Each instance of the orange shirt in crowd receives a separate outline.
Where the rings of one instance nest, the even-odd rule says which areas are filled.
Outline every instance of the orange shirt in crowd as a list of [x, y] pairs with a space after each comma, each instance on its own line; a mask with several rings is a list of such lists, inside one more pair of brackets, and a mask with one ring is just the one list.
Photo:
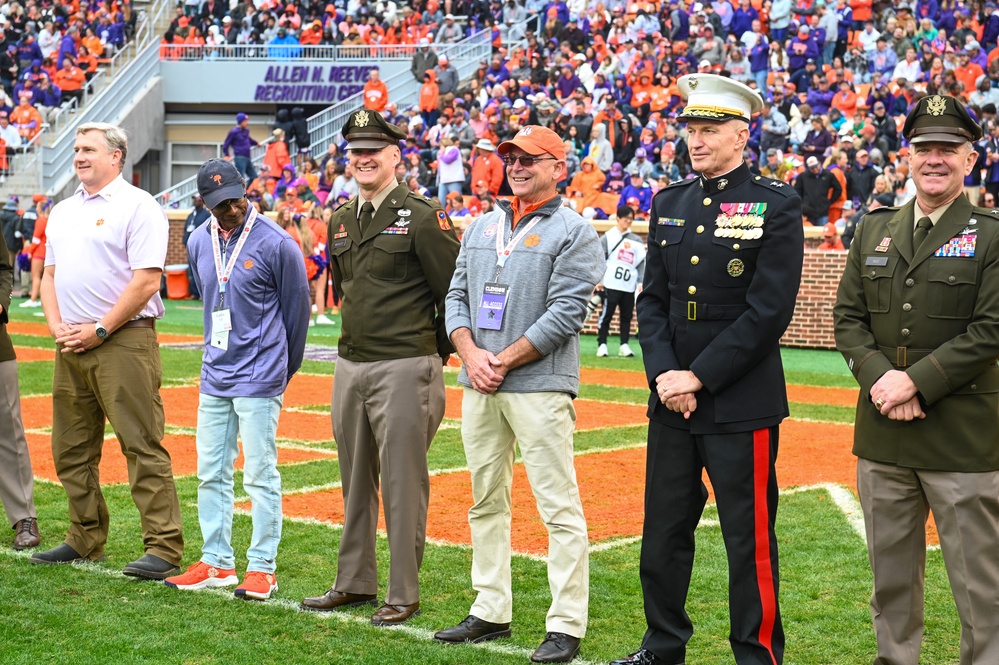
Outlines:
[[[95, 36], [85, 37], [81, 40], [81, 44], [86, 47], [93, 54], [98, 57], [102, 55], [104, 50], [104, 46], [101, 42], [100, 38]], [[57, 63], [60, 65], [63, 63]]]
[[53, 79], [54, 84], [64, 91], [71, 91], [80, 90], [86, 82], [86, 77], [84, 71], [76, 66], [71, 66], [69, 69], [63, 68], [57, 71]]
[[[42, 117], [36, 108], [27, 103], [21, 103], [9, 113], [10, 123], [16, 126], [22, 138], [25, 142], [29, 142], [40, 132], [43, 121]], [[27, 126], [34, 121], [34, 126]]]
[[471, 182], [475, 183], [481, 180], [486, 182], [490, 192], [494, 196], [498, 195], [504, 176], [504, 166], [502, 161], [496, 153], [487, 151], [482, 151], [481, 153], [472, 157]]
[[378, 112], [384, 111], [387, 105], [389, 96], [386, 84], [380, 78], [377, 81], [369, 79], [364, 86], [364, 105], [366, 109], [372, 110]]
[[318, 45], [322, 39], [323, 33], [322, 26], [319, 21], [315, 21], [308, 29], [302, 30], [299, 40], [301, 45]]
[[85, 74], [96, 72], [98, 65], [98, 59], [93, 53], [85, 55], [79, 54], [77, 61], [77, 65], [83, 70]]
[[857, 108], [857, 93], [850, 89], [845, 90], [841, 90], [834, 95], [831, 106], [840, 110], [845, 118], [851, 118], [855, 115]]
[[976, 90], [976, 79], [985, 73], [979, 65], [970, 61], [966, 67], [959, 66], [955, 67], [953, 71], [956, 79], [964, 83], [965, 89], [967, 95]]
[[428, 69], [424, 75], [425, 81], [421, 87], [419, 102], [419, 110], [428, 112], [436, 110], [439, 102], [439, 87], [436, 81], [436, 72], [432, 69]]

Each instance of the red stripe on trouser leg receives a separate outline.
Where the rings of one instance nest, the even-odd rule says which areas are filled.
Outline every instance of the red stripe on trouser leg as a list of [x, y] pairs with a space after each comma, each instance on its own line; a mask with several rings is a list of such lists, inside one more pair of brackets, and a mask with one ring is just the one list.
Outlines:
[[754, 511], [755, 557], [758, 586], [762, 615], [758, 639], [760, 644], [766, 648], [773, 663], [777, 663], [773, 650], [773, 634], [776, 618], [777, 607], [770, 553], [768, 490], [770, 462], [770, 429], [759, 429], [753, 433], [754, 454]]

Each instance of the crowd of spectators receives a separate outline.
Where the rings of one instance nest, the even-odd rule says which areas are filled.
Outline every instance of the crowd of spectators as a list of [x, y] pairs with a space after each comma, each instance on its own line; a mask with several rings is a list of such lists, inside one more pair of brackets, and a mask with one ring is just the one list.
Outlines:
[[[528, 123], [551, 127], [563, 137], [569, 150], [569, 170], [562, 186], [571, 205], [588, 217], [605, 218], [624, 204], [647, 216], [652, 195], [672, 181], [691, 176], [684, 127], [675, 120], [683, 105], [675, 84], [680, 75], [718, 72], [758, 89], [766, 104], [750, 124], [751, 138], [745, 157], [753, 169], [792, 184], [807, 197], [806, 221], [816, 225], [835, 224], [849, 244], [851, 221], [869, 208], [904, 203], [915, 191], [908, 173], [908, 148], [899, 131], [906, 114], [923, 95], [948, 94], [964, 100], [986, 131], [977, 146], [981, 161], [965, 184], [974, 204], [984, 190], [999, 196], [999, 41], [999, 11], [993, 1], [966, 0], [873, 2], [869, 0], [717, 0], [713, 2], [670, 1], [657, 3], [513, 0], [396, 3], [350, 0], [345, 4], [243, 4], [229, 12], [209, 2], [178, 7], [177, 25], [222, 35], [232, 43], [270, 43], [277, 39], [363, 48], [378, 44], [400, 44], [412, 49], [412, 75], [422, 86], [416, 104], [395, 104], [375, 69], [365, 87], [364, 104], [408, 132], [398, 176], [416, 191], [439, 198], [453, 210], [478, 214], [508, 191], [495, 147]], [[275, 183], [318, 179], [312, 190], [330, 204], [354, 192], [343, 151], [335, 144], [318, 161], [311, 159], [289, 173], [269, 173]], [[438, 44], [458, 41], [481, 29], [491, 29], [493, 53], [469, 80], [459, 81], [454, 65], [437, 53]]]
[[60, 108], [75, 99], [82, 103], [84, 90], [102, 62], [123, 47], [134, 30], [136, 17], [128, 0], [93, 0], [89, 2], [57, 0], [26, 0], [22, 3], [7, 1], [0, 5], [0, 172], [7, 173], [9, 166], [9, 155], [27, 148]]

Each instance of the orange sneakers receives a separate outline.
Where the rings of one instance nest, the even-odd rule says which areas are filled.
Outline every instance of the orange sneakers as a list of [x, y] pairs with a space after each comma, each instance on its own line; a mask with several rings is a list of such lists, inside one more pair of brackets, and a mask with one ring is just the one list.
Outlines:
[[223, 570], [199, 561], [188, 568], [186, 572], [180, 575], [166, 578], [163, 582], [168, 586], [184, 590], [195, 590], [216, 587], [232, 586], [239, 583], [235, 570]]
[[265, 600], [269, 598], [272, 592], [278, 590], [278, 586], [275, 574], [256, 571], [248, 571], [243, 583], [237, 587], [234, 593], [236, 597], [241, 597], [245, 599]]

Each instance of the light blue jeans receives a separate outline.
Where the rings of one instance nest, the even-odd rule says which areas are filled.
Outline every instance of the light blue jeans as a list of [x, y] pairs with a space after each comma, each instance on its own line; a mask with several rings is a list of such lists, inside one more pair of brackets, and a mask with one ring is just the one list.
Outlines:
[[239, 452], [237, 436], [242, 439], [244, 456], [243, 487], [252, 502], [252, 538], [247, 554], [248, 562], [247, 571], [275, 572], [277, 551], [281, 536], [282, 522], [281, 478], [277, 468], [276, 430], [284, 396], [259, 398], [255, 397], [221, 398], [201, 393], [200, 398], [197, 433], [199, 520], [204, 540], [202, 562], [223, 569], [235, 569], [235, 558], [231, 543], [234, 502], [234, 464]]

